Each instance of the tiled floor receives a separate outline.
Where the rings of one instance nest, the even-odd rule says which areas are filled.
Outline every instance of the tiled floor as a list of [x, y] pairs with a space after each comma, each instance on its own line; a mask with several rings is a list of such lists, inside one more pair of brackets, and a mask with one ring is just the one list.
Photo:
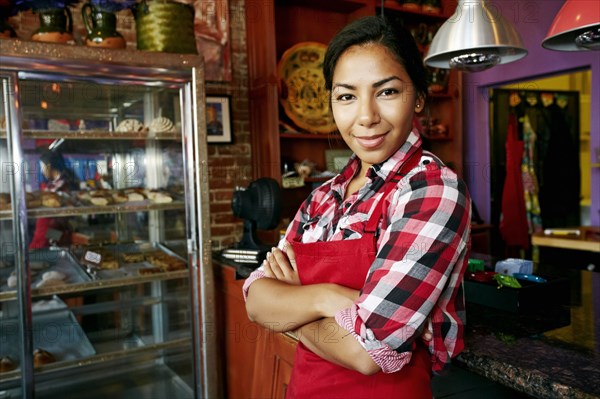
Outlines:
[[485, 378], [479, 375], [456, 366], [452, 366], [444, 375], [436, 376], [432, 379], [432, 384], [433, 394], [435, 399], [479, 399], [483, 398], [490, 399], [529, 399], [533, 397], [508, 388]]

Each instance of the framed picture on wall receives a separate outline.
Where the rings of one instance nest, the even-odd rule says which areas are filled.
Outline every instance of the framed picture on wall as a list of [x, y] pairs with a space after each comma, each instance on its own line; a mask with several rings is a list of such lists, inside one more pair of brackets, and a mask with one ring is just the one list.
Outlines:
[[206, 109], [207, 143], [232, 143], [230, 101], [229, 96], [207, 96], [206, 101]]

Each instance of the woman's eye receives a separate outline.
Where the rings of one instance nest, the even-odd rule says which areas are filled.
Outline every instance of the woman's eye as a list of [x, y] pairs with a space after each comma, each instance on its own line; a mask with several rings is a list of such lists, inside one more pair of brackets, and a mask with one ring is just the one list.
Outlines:
[[349, 101], [353, 99], [354, 97], [353, 95], [349, 94], [341, 94], [336, 97], [337, 102], [338, 101]]
[[383, 90], [382, 90], [379, 95], [384, 97], [388, 97], [398, 93], [398, 89], [388, 88]]

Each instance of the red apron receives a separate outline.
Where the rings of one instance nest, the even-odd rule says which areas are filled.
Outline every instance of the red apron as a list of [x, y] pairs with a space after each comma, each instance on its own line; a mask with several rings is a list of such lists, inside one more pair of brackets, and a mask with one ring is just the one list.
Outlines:
[[501, 209], [502, 213], [499, 229], [502, 236], [507, 246], [513, 246], [527, 249], [529, 246], [529, 238], [527, 216], [525, 202], [525, 197], [522, 178], [521, 165], [524, 148], [524, 142], [518, 139], [517, 131], [518, 127], [516, 116], [511, 113], [509, 120], [506, 144], [506, 174], [503, 188]]
[[[369, 376], [334, 364], [321, 358], [300, 343], [297, 348], [293, 371], [286, 395], [286, 399], [305, 398], [324, 398], [328, 399], [341, 398], [381, 398], [432, 399], [432, 394], [430, 386], [431, 360], [428, 350], [422, 345], [416, 345], [410, 362], [398, 372], [386, 374], [382, 372]], [[376, 256], [376, 239], [375, 234], [383, 209], [385, 201], [381, 200], [381, 204], [376, 208], [368, 222], [362, 237], [357, 240], [345, 240], [329, 242], [302, 243], [296, 242], [292, 243], [300, 279], [303, 285], [329, 282], [360, 290], [364, 285], [368, 271]], [[405, 163], [397, 174], [401, 177], [417, 166], [423, 151], [419, 148]], [[384, 189], [383, 199], [398, 183], [398, 179], [392, 178]]]

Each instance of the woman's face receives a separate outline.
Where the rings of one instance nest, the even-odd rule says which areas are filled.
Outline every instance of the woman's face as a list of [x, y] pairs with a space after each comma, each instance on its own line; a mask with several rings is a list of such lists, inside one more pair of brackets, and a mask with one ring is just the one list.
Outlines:
[[350, 148], [362, 160], [362, 172], [374, 164], [383, 162], [399, 149], [406, 140], [412, 128], [413, 114], [422, 108], [422, 99], [417, 94], [410, 78], [405, 69], [385, 47], [377, 44], [370, 44], [362, 46], [353, 46], [347, 49], [338, 60], [334, 71], [331, 97], [333, 114], [337, 126], [344, 140]]

